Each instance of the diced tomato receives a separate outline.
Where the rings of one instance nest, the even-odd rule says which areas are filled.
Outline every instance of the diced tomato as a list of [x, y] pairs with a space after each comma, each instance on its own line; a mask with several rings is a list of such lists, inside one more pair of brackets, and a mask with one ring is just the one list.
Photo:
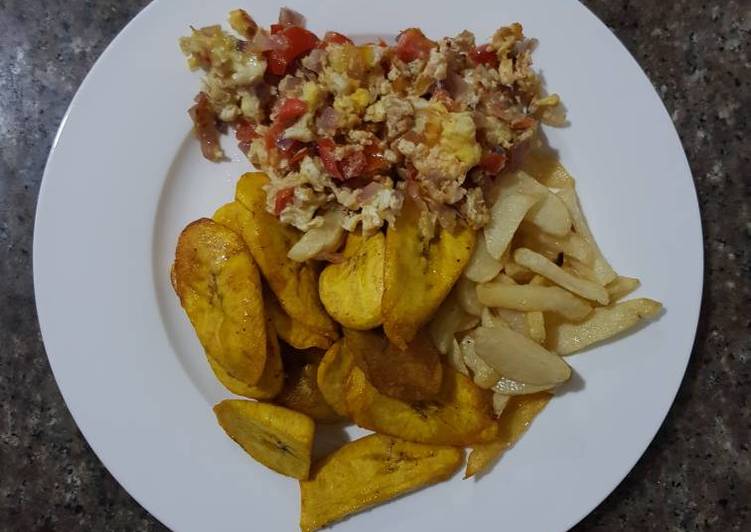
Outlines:
[[483, 170], [491, 174], [498, 174], [505, 166], [507, 161], [505, 153], [488, 152], [481, 159], [479, 165]]
[[317, 140], [318, 153], [324, 167], [329, 174], [336, 179], [343, 180], [344, 178], [336, 160], [335, 153], [336, 145], [332, 139], [326, 138]]
[[265, 137], [265, 143], [268, 150], [275, 147], [277, 141], [282, 132], [288, 127], [292, 125], [295, 121], [307, 111], [307, 105], [305, 101], [295, 98], [288, 98], [283, 100], [276, 111], [276, 116], [273, 122], [267, 131]]
[[364, 151], [365, 151], [366, 159], [367, 163], [363, 173], [370, 176], [386, 172], [390, 166], [389, 160], [388, 162], [376, 146], [367, 146]]
[[323, 45], [330, 44], [335, 44], [342, 45], [347, 44], [351, 45], [354, 44], [353, 41], [346, 36], [340, 33], [332, 31], [328, 31], [325, 35], [322, 42]]
[[534, 127], [536, 123], [535, 119], [529, 116], [525, 116], [514, 120], [510, 123], [512, 129], [519, 130], [528, 129]]
[[302, 147], [296, 150], [290, 158], [290, 164], [295, 165], [300, 162], [303, 158], [309, 154], [310, 149], [306, 146], [302, 146]]
[[356, 151], [345, 157], [341, 164], [341, 168], [344, 180], [350, 179], [354, 177], [362, 175], [367, 166], [367, 156], [361, 151]]
[[395, 48], [395, 52], [398, 58], [405, 62], [410, 62], [416, 59], [426, 59], [429, 55], [432, 48], [436, 46], [436, 43], [425, 36], [422, 31], [416, 28], [410, 28], [405, 30], [398, 36]]
[[469, 57], [477, 64], [482, 64], [493, 67], [498, 67], [498, 59], [495, 51], [491, 49], [487, 43], [478, 47], [474, 47], [470, 52]]
[[254, 139], [259, 137], [255, 130], [255, 125], [245, 120], [241, 120], [236, 124], [236, 128], [235, 135], [237, 140], [244, 143], [249, 143]]
[[270, 33], [273, 35], [281, 32], [285, 27], [284, 25], [276, 23], [274, 23], [270, 25]]
[[289, 187], [278, 191], [275, 197], [274, 206], [274, 213], [278, 215], [291, 203], [294, 197], [294, 187]]
[[296, 26], [288, 26], [273, 34], [273, 38], [280, 46], [268, 51], [269, 68], [272, 73], [280, 76], [285, 74], [290, 63], [292, 63], [295, 59], [316, 47], [318, 40], [317, 36], [313, 33], [303, 28]]

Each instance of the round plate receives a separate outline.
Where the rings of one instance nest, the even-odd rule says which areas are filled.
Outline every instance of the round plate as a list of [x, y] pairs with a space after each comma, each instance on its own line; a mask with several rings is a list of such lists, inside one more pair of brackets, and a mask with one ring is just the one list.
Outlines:
[[[34, 276], [38, 312], [49, 360], [67, 405], [92, 448], [121, 484], [150, 512], [172, 529], [181, 531], [292, 530], [298, 526], [298, 485], [251, 460], [217, 425], [210, 406], [227, 394], [215, 380], [170, 286], [168, 272], [178, 232], [189, 220], [208, 215], [232, 196], [234, 180], [249, 167], [237, 152], [230, 163], [212, 164], [202, 159], [186, 112], [198, 87], [198, 76], [188, 72], [176, 41], [189, 27], [223, 22], [237, 0], [157, 0], [134, 19], [104, 52], [74, 98], [50, 154], [38, 202], [34, 247]], [[406, 26], [421, 26], [430, 36], [452, 35], [467, 27], [486, 40], [497, 26], [520, 20], [527, 34], [540, 40], [534, 58], [550, 89], [560, 93], [568, 109], [571, 127], [545, 132], [574, 176], [591, 228], [617, 272], [642, 278], [640, 293], [662, 301], [667, 311], [658, 321], [633, 334], [569, 359], [576, 372], [575, 380], [545, 410], [525, 437], [479, 481], [454, 479], [348, 519], [337, 530], [455, 530], [460, 527], [498, 525], [516, 532], [566, 530], [587, 514], [620, 482], [649, 444], [672, 403], [690, 355], [701, 300], [702, 240], [697, 202], [688, 165], [670, 119], [644, 73], [608, 29], [577, 2], [467, 0], [435, 7], [434, 2], [372, 2], [364, 0], [306, 2], [291, 0], [290, 5], [305, 13], [314, 32], [333, 29], [362, 39], [394, 35]], [[265, 25], [275, 20], [279, 4], [256, 2], [252, 16]], [[340, 441], [346, 434], [327, 433], [323, 446]]]

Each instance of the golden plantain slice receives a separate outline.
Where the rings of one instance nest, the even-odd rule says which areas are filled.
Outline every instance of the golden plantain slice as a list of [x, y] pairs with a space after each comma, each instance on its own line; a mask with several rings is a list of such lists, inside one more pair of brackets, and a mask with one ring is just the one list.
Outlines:
[[287, 253], [300, 237], [299, 232], [290, 226], [284, 225], [275, 217], [266, 211], [266, 194], [263, 188], [269, 181], [264, 173], [245, 173], [237, 183], [235, 207], [222, 207], [215, 215], [216, 220], [236, 230], [243, 238], [266, 280], [282, 306], [289, 316], [328, 337], [335, 340], [338, 336], [336, 325], [324, 310], [318, 295], [318, 275], [312, 264], [308, 262], [300, 263], [288, 258]]
[[380, 335], [372, 332], [345, 330], [344, 348], [352, 352], [359, 367], [364, 370], [368, 380], [378, 391], [390, 397], [409, 402], [427, 400], [435, 397], [441, 390], [443, 371], [440, 354], [425, 333], [420, 333], [409, 344], [405, 350], [401, 350]]
[[338, 264], [330, 264], [322, 271], [319, 280], [319, 295], [326, 310], [333, 319], [345, 327], [352, 329], [363, 330], [371, 329], [382, 324], [381, 307], [384, 285], [384, 272], [385, 238], [380, 231], [367, 238], [353, 232], [348, 234], [343, 254], [345, 260]]
[[290, 353], [284, 358], [286, 371], [286, 381], [282, 392], [276, 397], [275, 402], [290, 409], [307, 415], [321, 423], [335, 423], [343, 419], [326, 401], [319, 388], [316, 380], [320, 363], [307, 360], [304, 354], [298, 351]]
[[188, 225], [178, 239], [174, 266], [172, 271], [173, 285], [207, 355], [231, 377], [249, 385], [255, 385], [262, 377], [266, 362], [267, 342], [260, 276], [251, 256], [241, 238], [231, 230], [204, 217]]
[[315, 427], [313, 420], [307, 416], [280, 406], [253, 401], [230, 399], [216, 404], [213, 409], [220, 425], [230, 437], [257, 461], [277, 472], [298, 479], [306, 479], [309, 474]]
[[345, 401], [345, 386], [354, 365], [354, 359], [350, 351], [342, 348], [343, 344], [343, 340], [339, 340], [326, 352], [322, 360], [320, 361], [316, 378], [319, 390], [328, 404], [339, 414], [343, 416], [347, 416], [347, 411]]
[[266, 363], [260, 380], [254, 385], [250, 385], [229, 375], [211, 356], [207, 356], [210, 365], [217, 379], [232, 393], [254, 399], [271, 399], [279, 394], [284, 383], [284, 372], [278, 339], [272, 324], [267, 317], [267, 327], [266, 331], [267, 339]]
[[423, 325], [427, 322], [449, 292], [471, 257], [475, 241], [475, 232], [462, 224], [454, 233], [438, 228], [437, 237], [427, 242], [421, 237], [419, 228], [420, 210], [414, 202], [407, 199], [395, 224], [389, 226], [386, 237], [383, 306], [383, 319], [384, 331], [391, 342], [404, 349]]
[[328, 349], [333, 342], [332, 339], [300, 322], [290, 317], [281, 307], [277, 299], [270, 291], [266, 290], [264, 294], [265, 309], [272, 321], [279, 337], [285, 342], [296, 349], [304, 349], [313, 348]]
[[491, 403], [491, 393], [476, 386], [465, 376], [449, 368], [444, 368], [443, 386], [434, 400], [408, 403], [381, 394], [368, 380], [364, 372], [359, 367], [353, 366], [345, 388], [345, 402], [347, 410], [354, 422], [360, 426], [377, 432], [415, 442], [442, 445], [464, 446], [492, 441], [497, 438], [498, 426], [493, 414]]
[[366, 509], [417, 489], [448, 479], [459, 467], [463, 458], [463, 450], [446, 446], [432, 446], [408, 442], [378, 434], [373, 434], [347, 444], [315, 464], [309, 480], [300, 482], [301, 498], [301, 514], [300, 527], [303, 532], [312, 532], [346, 516]]
[[498, 439], [490, 443], [474, 446], [469, 456], [464, 478], [468, 478], [483, 472], [493, 465], [507, 449], [514, 445], [527, 430], [533, 420], [547, 404], [553, 396], [546, 392], [510, 397], [498, 421], [499, 428]]

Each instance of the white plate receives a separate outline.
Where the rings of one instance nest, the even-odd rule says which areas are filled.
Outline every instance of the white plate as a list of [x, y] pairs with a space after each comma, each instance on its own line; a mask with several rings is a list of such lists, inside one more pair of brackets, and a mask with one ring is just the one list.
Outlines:
[[[146, 508], [169, 527], [179, 531], [295, 530], [299, 509], [297, 484], [254, 463], [217, 427], [210, 405], [227, 394], [214, 380], [195, 337], [169, 286], [168, 270], [178, 232], [188, 221], [207, 214], [232, 197], [234, 179], [248, 167], [235, 152], [235, 162], [217, 165], [202, 160], [186, 112], [198, 87], [197, 77], [187, 71], [176, 40], [193, 26], [222, 22], [237, 0], [207, 2], [158, 0], [136, 17], [102, 55], [74, 98], [50, 154], [39, 198], [34, 245], [34, 274], [38, 312], [48, 356], [65, 401], [92, 448], [116, 478]], [[696, 196], [689, 169], [674, 128], [656, 93], [633, 59], [604, 25], [577, 2], [466, 0], [436, 7], [436, 2], [289, 1], [306, 15], [313, 30], [335, 29], [356, 36], [393, 35], [405, 27], [416, 24], [435, 37], [468, 28], [485, 40], [497, 26], [519, 20], [540, 43], [534, 59], [551, 89], [562, 94], [573, 126], [547, 133], [577, 181], [587, 217], [608, 258], [620, 273], [641, 277], [641, 292], [664, 302], [667, 312], [655, 323], [633, 335], [569, 359], [578, 374], [570, 392], [553, 401], [522, 440], [490, 474], [478, 481], [454, 479], [337, 524], [337, 530], [455, 530], [469, 526], [498, 526], [515, 532], [565, 530], [585, 516], [617, 485], [647, 447], [672, 403], [691, 351], [701, 298], [702, 240]], [[274, 21], [279, 4], [254, 2], [253, 15], [264, 24]]]

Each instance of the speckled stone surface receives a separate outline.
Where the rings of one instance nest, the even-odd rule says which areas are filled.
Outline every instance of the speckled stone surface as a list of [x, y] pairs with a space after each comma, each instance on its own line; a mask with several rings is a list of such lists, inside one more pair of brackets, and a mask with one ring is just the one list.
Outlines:
[[[751, 417], [748, 398], [751, 394], [751, 133], [751, 1], [714, 1], [588, 0], [584, 2], [612, 29], [640, 63], [663, 98], [683, 141], [698, 189], [705, 238], [706, 278], [701, 321], [692, 359], [678, 398], [656, 439], [627, 478], [576, 530], [587, 531], [640, 530], [751, 530]], [[0, 0], [0, 531], [142, 531], [165, 530], [116, 483], [87, 446], [67, 410], [51, 374], [40, 338], [34, 304], [31, 268], [32, 229], [36, 198], [47, 153], [66, 107], [87, 71], [110, 40], [146, 4], [145, 0], [118, 0], [51, 2], [40, 0]]]

